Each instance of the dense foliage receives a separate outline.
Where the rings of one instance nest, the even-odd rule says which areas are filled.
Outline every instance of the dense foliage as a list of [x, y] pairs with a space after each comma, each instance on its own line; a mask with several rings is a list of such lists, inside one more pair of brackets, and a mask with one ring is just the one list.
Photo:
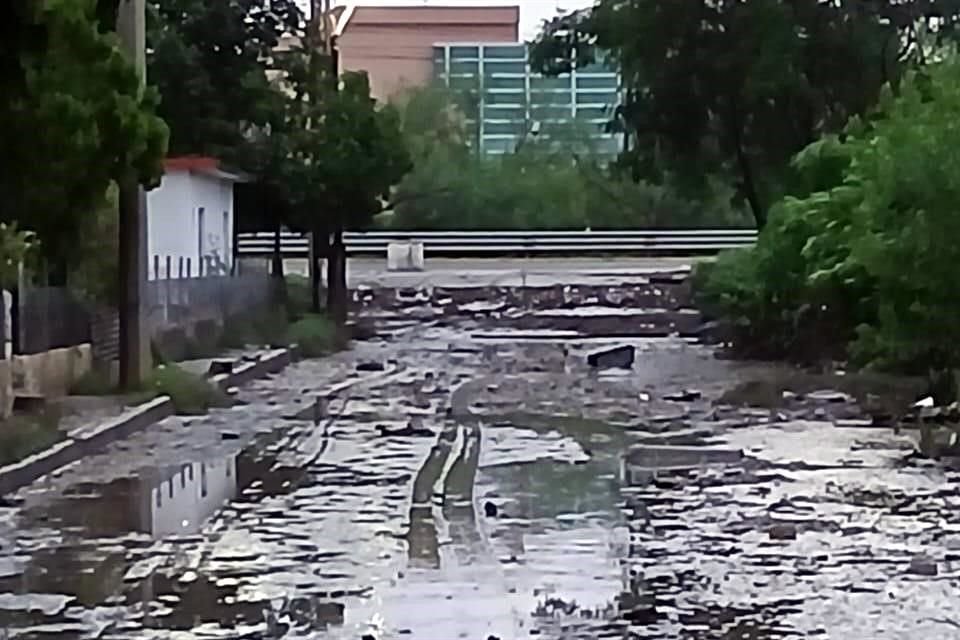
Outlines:
[[954, 58], [907, 73], [896, 93], [886, 87], [875, 112], [865, 119], [852, 118], [842, 136], [825, 136], [798, 154], [792, 161], [800, 180], [793, 194], [775, 205], [756, 248], [727, 254], [700, 274], [704, 302], [732, 321], [734, 343], [754, 354], [802, 357], [849, 357], [860, 365], [922, 373], [960, 368], [960, 329], [955, 316], [960, 293], [956, 272], [960, 259], [960, 218], [955, 207], [960, 195], [960, 178], [956, 150], [960, 145], [960, 63]]
[[586, 123], [545, 124], [536, 139], [524, 140], [515, 153], [498, 156], [480, 156], [469, 150], [470, 133], [457, 96], [442, 89], [431, 88], [409, 92], [397, 101], [403, 130], [415, 166], [394, 191], [392, 212], [380, 222], [392, 228], [417, 230], [508, 229], [623, 229], [657, 227], [705, 227], [750, 226], [750, 215], [730, 205], [730, 191], [717, 181], [711, 181], [697, 198], [685, 197], [670, 179], [657, 184], [626, 179], [606, 165], [606, 160], [598, 156]]
[[917, 37], [924, 24], [936, 22], [938, 37], [949, 35], [960, 11], [957, 1], [907, 0], [862, 1], [780, 0], [663, 2], [659, 0], [600, 0], [594, 8], [558, 19], [547, 25], [534, 50], [535, 64], [550, 74], [568, 71], [573, 65], [591, 63], [601, 51], [621, 66], [627, 95], [615, 124], [628, 134], [631, 144], [620, 160], [636, 179], [660, 180], [665, 171], [694, 187], [703, 176], [720, 176], [749, 205], [758, 226], [764, 226], [769, 206], [782, 194], [791, 156], [822, 135], [839, 130], [851, 115], [861, 114], [873, 104], [883, 83], [897, 81], [905, 64], [925, 55]]
[[149, 185], [159, 179], [168, 130], [155, 113], [157, 94], [142, 88], [135, 69], [120, 49], [118, 40], [97, 22], [97, 4], [91, 0], [50, 0], [34, 13], [15, 11], [11, 19], [22, 23], [4, 26], [16, 33], [21, 26], [26, 34], [39, 34], [38, 43], [24, 44], [13, 38], [14, 50], [6, 52], [3, 82], [4, 91], [1, 109], [4, 125], [0, 131], [0, 149], [4, 166], [0, 171], [0, 194], [4, 195], [0, 218], [36, 233], [39, 253], [53, 269], [55, 279], [64, 279], [67, 267], [79, 258], [77, 240], [94, 210], [101, 205], [110, 183], [134, 171], [138, 180]]
[[302, 22], [302, 15], [294, 0], [232, 0], [228, 2], [211, 2], [203, 0], [148, 0], [148, 77], [164, 97], [158, 111], [171, 128], [170, 155], [200, 154], [211, 155], [246, 167], [246, 144], [251, 129], [276, 121], [277, 111], [283, 107], [277, 100], [277, 87], [270, 82], [269, 73], [277, 68], [274, 52], [284, 34], [296, 33]]

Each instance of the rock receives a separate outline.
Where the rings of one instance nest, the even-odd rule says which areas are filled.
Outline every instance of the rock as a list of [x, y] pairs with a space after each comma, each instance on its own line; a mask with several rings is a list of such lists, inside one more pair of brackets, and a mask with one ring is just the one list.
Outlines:
[[796, 540], [797, 536], [797, 529], [795, 525], [790, 523], [780, 523], [769, 526], [768, 533], [771, 540]]
[[635, 357], [635, 347], [628, 345], [591, 353], [587, 357], [587, 363], [591, 366], [597, 368], [619, 368], [628, 369], [632, 368]]
[[237, 433], [229, 431], [221, 431], [221, 439], [225, 441], [228, 440], [236, 440], [240, 437]]
[[371, 372], [384, 371], [385, 367], [384, 363], [380, 362], [373, 361], [369, 362], [361, 362], [356, 365], [356, 370], [358, 371]]
[[225, 359], [217, 359], [210, 362], [208, 369], [207, 375], [211, 377], [222, 374], [229, 374], [233, 372], [234, 361]]
[[680, 402], [690, 402], [699, 399], [702, 395], [700, 391], [696, 390], [685, 390], [665, 395], [664, 399], [669, 401]]
[[812, 401], [818, 402], [837, 403], [853, 402], [853, 398], [845, 393], [833, 390], [817, 390], [807, 394], [806, 398]]
[[834, 426], [842, 428], [865, 428], [874, 426], [874, 420], [871, 418], [850, 418], [848, 419], [839, 419], [834, 421]]
[[497, 517], [498, 513], [498, 507], [493, 503], [488, 501], [484, 503], [484, 512], [486, 516], [492, 518]]
[[409, 424], [404, 427], [391, 429], [385, 425], [375, 425], [380, 437], [430, 437], [434, 435], [433, 431], [427, 428]]
[[917, 554], [912, 558], [908, 569], [908, 573], [916, 575], [931, 577], [938, 575], [938, 563], [932, 558], [925, 554]]
[[353, 340], [362, 341], [375, 339], [378, 335], [376, 329], [372, 324], [366, 323], [351, 322], [346, 324], [346, 329]]

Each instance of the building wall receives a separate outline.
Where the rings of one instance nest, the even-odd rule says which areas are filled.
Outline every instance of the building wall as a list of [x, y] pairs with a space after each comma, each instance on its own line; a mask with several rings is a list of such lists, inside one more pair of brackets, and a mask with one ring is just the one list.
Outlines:
[[[190, 171], [169, 171], [164, 176], [160, 186], [148, 193], [148, 271], [150, 279], [167, 278], [167, 257], [170, 256], [171, 277], [179, 277], [182, 258], [186, 275], [199, 276], [202, 260], [204, 276], [212, 268], [228, 273], [232, 262], [233, 212], [233, 183], [229, 180]], [[189, 258], [189, 273], [185, 270]]]
[[464, 102], [472, 106], [467, 116], [474, 133], [473, 138], [484, 153], [499, 154], [513, 151], [522, 139], [535, 130], [549, 131], [552, 126], [573, 124], [592, 140], [590, 145], [599, 154], [613, 156], [621, 149], [622, 137], [603, 131], [620, 101], [620, 79], [617, 70], [597, 64], [555, 77], [545, 77], [530, 70], [528, 48], [525, 44], [451, 43], [433, 47], [433, 61], [436, 78], [454, 90], [468, 95]]
[[345, 22], [338, 40], [341, 69], [347, 71], [365, 70], [370, 78], [372, 95], [380, 100], [387, 99], [406, 88], [428, 84], [433, 77], [432, 46], [438, 42], [459, 41], [514, 42], [518, 40], [519, 10], [516, 6], [490, 7], [361, 7], [344, 16]]
[[219, 270], [225, 274], [229, 273], [232, 259], [233, 183], [225, 180], [202, 174], [191, 174], [194, 205], [193, 215], [197, 241], [197, 252], [204, 261], [204, 274], [214, 274]]
[[186, 171], [168, 171], [162, 178], [160, 185], [147, 193], [147, 215], [148, 273], [150, 279], [155, 279], [156, 275], [153, 263], [153, 256], [172, 256], [174, 268], [176, 270], [179, 257], [192, 256], [195, 270], [196, 252], [190, 253], [189, 231], [192, 227], [192, 198], [190, 173]]

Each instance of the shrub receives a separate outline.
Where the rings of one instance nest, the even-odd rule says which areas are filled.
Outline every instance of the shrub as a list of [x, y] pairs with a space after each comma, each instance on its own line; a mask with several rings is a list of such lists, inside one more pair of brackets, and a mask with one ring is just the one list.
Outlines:
[[115, 394], [117, 390], [114, 382], [106, 371], [97, 368], [93, 368], [75, 381], [69, 390], [69, 395], [94, 396], [102, 396]]
[[301, 355], [308, 358], [319, 357], [329, 354], [343, 347], [346, 342], [334, 323], [324, 315], [307, 315], [290, 325], [289, 336], [292, 343], [299, 345]]
[[63, 439], [63, 435], [59, 428], [59, 413], [50, 407], [38, 414], [20, 415], [14, 415], [0, 423], [0, 466], [15, 462], [44, 449]]
[[954, 57], [905, 76], [896, 95], [887, 87], [874, 114], [867, 121], [851, 120], [843, 138], [827, 137], [810, 146], [793, 159], [800, 189], [775, 206], [755, 248], [727, 254], [698, 274], [699, 294], [706, 308], [724, 316], [745, 344], [759, 345], [784, 353], [830, 351], [835, 342], [856, 365], [914, 373], [946, 370], [960, 366], [960, 327], [954, 314], [960, 294], [955, 265], [960, 261], [960, 217], [955, 206], [960, 197], [960, 170], [955, 149], [960, 148], [960, 65]]
[[298, 275], [291, 275], [286, 277], [286, 309], [287, 317], [292, 321], [297, 321], [302, 317], [310, 313], [312, 304], [311, 287], [309, 278]]
[[225, 394], [206, 379], [174, 365], [163, 365], [156, 368], [144, 383], [144, 391], [152, 397], [166, 395], [170, 397], [177, 414], [184, 415], [198, 415], [206, 413], [210, 408], [228, 406], [229, 400]]

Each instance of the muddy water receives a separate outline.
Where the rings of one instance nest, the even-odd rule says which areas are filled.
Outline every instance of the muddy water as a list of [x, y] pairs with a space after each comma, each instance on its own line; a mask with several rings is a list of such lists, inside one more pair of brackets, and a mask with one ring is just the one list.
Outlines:
[[[173, 419], [19, 492], [0, 515], [0, 638], [331, 638], [549, 638], [960, 638], [953, 616], [960, 579], [960, 525], [956, 474], [904, 460], [906, 440], [886, 430], [838, 428], [829, 422], [800, 422], [774, 411], [715, 407], [724, 391], [765, 371], [715, 360], [707, 349], [676, 339], [636, 339], [637, 361], [632, 371], [596, 373], [583, 365], [583, 356], [602, 343], [583, 336], [520, 339], [493, 322], [475, 316], [450, 319], [444, 326], [408, 328], [331, 360], [304, 362], [240, 392], [241, 405], [193, 420]], [[692, 454], [658, 448], [666, 442], [716, 451], [744, 451], [744, 456]], [[328, 418], [311, 410], [317, 395], [331, 395]], [[383, 372], [356, 372], [357, 362], [386, 362]]]

